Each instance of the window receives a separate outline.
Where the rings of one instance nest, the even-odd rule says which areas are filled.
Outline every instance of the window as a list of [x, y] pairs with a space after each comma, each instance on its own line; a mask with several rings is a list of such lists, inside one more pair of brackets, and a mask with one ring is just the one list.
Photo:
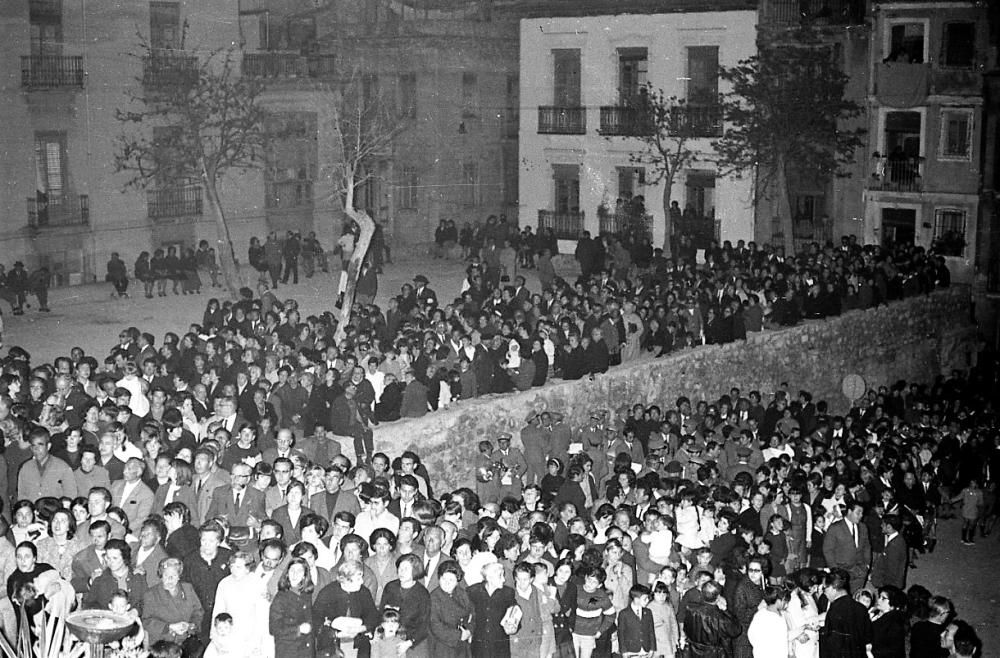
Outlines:
[[895, 111], [886, 113], [885, 126], [885, 155], [893, 159], [916, 158], [921, 155], [922, 118], [919, 112]]
[[481, 205], [481, 198], [480, 179], [479, 164], [476, 162], [467, 162], [462, 164], [462, 197], [465, 206], [472, 207]]
[[963, 110], [949, 109], [941, 112], [941, 143], [940, 150], [942, 159], [959, 159], [966, 160], [971, 159], [972, 151], [972, 137], [973, 115], [971, 110]]
[[714, 217], [716, 175], [713, 171], [689, 171], [686, 177], [686, 193], [684, 213], [685, 219], [710, 219]]
[[66, 132], [56, 133], [36, 133], [35, 140], [36, 178], [37, 194], [49, 202], [54, 203], [62, 199], [66, 191], [66, 172], [65, 168], [66, 144]]
[[687, 48], [688, 62], [687, 101], [689, 105], [714, 105], [718, 103], [719, 48], [715, 46], [697, 46]]
[[506, 143], [501, 146], [501, 158], [503, 189], [503, 201], [505, 205], [517, 205], [518, 201], [519, 180], [517, 144]]
[[825, 207], [825, 196], [813, 194], [802, 194], [794, 196], [793, 217], [796, 222], [813, 222], [821, 219], [822, 216], [826, 214]]
[[154, 49], [180, 49], [182, 45], [182, 37], [180, 15], [180, 4], [176, 2], [150, 2], [150, 46]]
[[559, 49], [552, 51], [554, 63], [554, 85], [553, 104], [558, 107], [576, 108], [581, 106], [581, 65], [579, 49]]
[[399, 83], [398, 87], [399, 95], [399, 104], [398, 111], [401, 117], [408, 118], [416, 118], [417, 114], [417, 98], [416, 73], [408, 73], [399, 76]]
[[935, 246], [943, 255], [954, 256], [964, 256], [966, 245], [965, 237], [966, 231], [967, 210], [952, 208], [938, 208], [935, 214], [934, 238]]
[[580, 186], [579, 179], [579, 165], [553, 165], [554, 197], [554, 213], [559, 214], [575, 214], [580, 212], [579, 201]]
[[953, 22], [944, 24], [942, 55], [943, 66], [961, 68], [969, 68], [975, 65], [975, 24], [970, 22]]
[[30, 44], [30, 55], [35, 56], [60, 56], [62, 52], [62, 8], [60, 0], [33, 0], [29, 4]]
[[474, 118], [479, 116], [479, 94], [478, 77], [475, 73], [467, 72], [463, 72], [462, 77], [462, 114], [463, 118]]
[[909, 23], [895, 24], [890, 27], [889, 55], [886, 61], [901, 63], [924, 63], [925, 42], [924, 23], [920, 22]]
[[295, 208], [313, 204], [312, 184], [316, 177], [318, 154], [316, 144], [317, 118], [314, 112], [277, 112], [269, 115], [265, 123], [264, 130], [268, 136], [264, 152], [265, 206], [270, 209]]
[[418, 193], [419, 179], [415, 168], [410, 166], [402, 168], [399, 179], [398, 188], [398, 202], [400, 208], [415, 209], [418, 205]]
[[316, 38], [316, 26], [315, 17], [299, 17], [297, 18], [289, 18], [287, 24], [287, 40], [289, 49], [298, 50], [307, 48]]
[[627, 202], [635, 196], [644, 194], [642, 188], [645, 184], [645, 169], [641, 167], [617, 167], [618, 189], [618, 197]]
[[618, 50], [619, 60], [619, 93], [622, 104], [626, 104], [637, 96], [647, 82], [648, 64], [648, 52], [646, 48], [622, 48]]

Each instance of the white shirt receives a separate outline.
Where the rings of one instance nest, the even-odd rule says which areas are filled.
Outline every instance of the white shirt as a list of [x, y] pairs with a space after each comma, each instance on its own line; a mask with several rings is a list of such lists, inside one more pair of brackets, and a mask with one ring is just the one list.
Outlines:
[[142, 391], [142, 379], [135, 375], [127, 375], [120, 380], [116, 382], [116, 386], [123, 388], [129, 391], [131, 395], [129, 405], [132, 413], [139, 417], [144, 417], [148, 414], [150, 406], [148, 400]]
[[781, 614], [765, 609], [760, 609], [755, 614], [748, 628], [748, 638], [753, 648], [753, 658], [787, 658], [789, 650], [788, 631], [786, 621]]

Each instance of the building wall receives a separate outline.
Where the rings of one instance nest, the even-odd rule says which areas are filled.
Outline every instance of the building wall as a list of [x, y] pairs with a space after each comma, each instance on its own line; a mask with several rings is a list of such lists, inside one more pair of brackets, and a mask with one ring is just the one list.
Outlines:
[[[434, 231], [441, 219], [454, 220], [459, 227], [465, 222], [484, 221], [489, 214], [516, 214], [517, 207], [506, 202], [517, 194], [505, 184], [504, 165], [517, 160], [509, 152], [517, 144], [508, 131], [507, 82], [518, 73], [517, 35], [513, 22], [483, 23], [443, 18], [439, 23], [414, 20], [396, 27], [391, 34], [379, 33], [369, 37], [350, 38], [361, 31], [337, 26], [335, 34], [325, 35], [320, 31], [321, 51], [335, 54], [339, 76], [345, 76], [356, 70], [365, 74], [377, 74], [381, 91], [390, 103], [398, 98], [400, 76], [411, 74], [416, 77], [416, 116], [405, 120], [404, 130], [395, 141], [380, 179], [376, 181], [378, 205], [375, 209], [395, 247], [405, 248], [432, 242]], [[406, 169], [416, 173], [416, 205], [402, 204], [400, 189]], [[463, 75], [475, 76], [474, 110], [468, 112], [463, 90]], [[463, 164], [474, 164], [478, 170], [478, 184], [473, 193], [463, 175]]]
[[[841, 392], [844, 375], [861, 374], [869, 387], [893, 383], [899, 380], [930, 382], [938, 375], [973, 365], [978, 344], [977, 330], [971, 321], [971, 299], [968, 287], [958, 287], [864, 311], [852, 311], [837, 318], [754, 335], [748, 341], [719, 346], [705, 346], [653, 360], [645, 360], [614, 369], [592, 381], [558, 382], [522, 393], [463, 402], [459, 407], [375, 427], [375, 449], [396, 455], [409, 448], [422, 455], [437, 488], [447, 490], [473, 485], [478, 440], [491, 440], [505, 430], [517, 436], [529, 411], [554, 410], [562, 412], [573, 429], [595, 409], [613, 409], [638, 403], [670, 407], [683, 394], [694, 400], [715, 399], [735, 386], [744, 391], [759, 390], [766, 396], [785, 383], [791, 388], [804, 387], [829, 404], [831, 413], [843, 413], [849, 402]], [[341, 445], [349, 453], [351, 448], [349, 439]]]
[[[974, 274], [981, 177], [983, 114], [983, 88], [982, 73], [988, 52], [988, 27], [983, 6], [978, 3], [957, 1], [941, 3], [884, 3], [876, 7], [870, 49], [870, 78], [868, 120], [869, 171], [866, 179], [864, 241], [878, 244], [886, 239], [889, 231], [882, 220], [885, 209], [916, 209], [916, 218], [914, 243], [929, 249], [935, 237], [936, 213], [946, 209], [963, 210], [966, 218], [964, 254], [947, 258], [955, 279], [970, 284]], [[886, 125], [887, 115], [892, 112], [913, 112], [921, 114], [919, 185], [912, 189], [889, 189], [877, 182], [881, 175], [878, 156], [887, 157]], [[945, 25], [956, 20], [975, 23], [975, 64], [967, 68], [948, 68], [943, 54]], [[942, 151], [944, 126], [942, 121], [943, 113], [949, 110], [970, 111], [972, 119], [969, 155], [964, 158], [950, 157]], [[924, 33], [922, 61], [898, 61], [891, 49], [891, 29], [903, 23], [922, 24]]]
[[[119, 2], [115, 0], [62, 1], [63, 55], [82, 55], [85, 77], [83, 88], [52, 91], [26, 91], [21, 88], [21, 56], [30, 53], [29, 0], [11, 0], [0, 7], [0, 38], [7, 45], [0, 54], [0, 116], [6, 127], [0, 134], [0, 174], [5, 182], [0, 187], [0, 250], [6, 263], [21, 258], [29, 267], [48, 262], [61, 284], [100, 279], [111, 251], [118, 251], [130, 266], [139, 251], [175, 241], [191, 246], [204, 237], [215, 243], [215, 228], [208, 215], [158, 222], [148, 219], [146, 193], [123, 189], [128, 177], [114, 172], [115, 140], [123, 131], [114, 111], [127, 107], [129, 89], [141, 92], [142, 61], [139, 57], [139, 33], [149, 38], [149, 2]], [[26, 205], [36, 192], [34, 133], [48, 131], [66, 132], [66, 189], [69, 194], [89, 196], [89, 223], [29, 230]], [[239, 43], [237, 24], [237, 0], [181, 0], [180, 8], [185, 50], [203, 55]], [[224, 180], [220, 190], [225, 209], [234, 219], [234, 234], [256, 218], [247, 188], [254, 177], [236, 173]]]
[[[686, 97], [687, 46], [718, 46], [720, 66], [732, 66], [756, 51], [756, 11], [729, 11], [718, 12], [527, 19], [521, 22], [521, 116], [519, 145], [520, 169], [520, 214], [534, 224], [539, 210], [553, 210], [552, 164], [580, 164], [580, 209], [585, 213], [586, 227], [594, 235], [598, 230], [597, 208], [602, 202], [613, 209], [618, 193], [615, 166], [630, 166], [628, 152], [641, 148], [637, 139], [618, 137], [609, 139], [599, 135], [600, 106], [618, 104], [618, 47], [647, 47], [650, 82], [670, 96]], [[553, 48], [577, 48], [581, 50], [581, 104], [586, 107], [586, 135], [538, 135], [538, 107], [553, 104]], [[721, 238], [734, 241], [754, 239], [751, 185], [750, 179], [717, 178], [715, 220], [721, 220]], [[646, 208], [654, 217], [654, 244], [662, 243], [664, 230], [661, 184], [645, 186]], [[693, 140], [692, 145], [702, 156], [691, 168], [714, 170], [711, 138]], [[676, 179], [670, 196], [684, 207], [685, 176]]]

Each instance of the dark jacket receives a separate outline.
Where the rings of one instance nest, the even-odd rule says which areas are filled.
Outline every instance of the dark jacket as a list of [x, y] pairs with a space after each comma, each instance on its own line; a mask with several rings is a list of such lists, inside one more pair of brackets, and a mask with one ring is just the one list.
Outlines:
[[873, 635], [872, 626], [867, 610], [859, 603], [853, 600], [848, 594], [832, 602], [828, 609], [825, 623], [820, 633], [820, 658], [866, 658], [866, 645], [872, 642]]
[[688, 606], [682, 628], [688, 640], [688, 657], [693, 658], [732, 658], [732, 640], [739, 636], [742, 629], [739, 623], [731, 613], [721, 610], [713, 603], [698, 602]]
[[313, 658], [315, 644], [312, 632], [305, 634], [299, 632], [300, 625], [307, 623], [312, 624], [313, 616], [311, 595], [290, 590], [277, 591], [271, 604], [269, 614], [269, 631], [275, 642], [275, 656], [282, 658]]
[[618, 614], [617, 628], [620, 649], [621, 653], [630, 652], [648, 652], [657, 648], [654, 631], [652, 613], [648, 608], [641, 608], [642, 617], [638, 617], [629, 605]]

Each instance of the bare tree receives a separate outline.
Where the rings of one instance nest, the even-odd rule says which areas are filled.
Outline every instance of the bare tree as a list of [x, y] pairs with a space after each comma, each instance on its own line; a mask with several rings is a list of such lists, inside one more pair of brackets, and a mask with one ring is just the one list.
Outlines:
[[218, 181], [230, 170], [261, 168], [265, 138], [264, 123], [267, 113], [259, 103], [263, 87], [259, 81], [240, 76], [235, 49], [216, 51], [204, 57], [165, 57], [142, 40], [138, 56], [144, 63], [144, 76], [137, 79], [138, 84], [127, 91], [128, 102], [125, 108], [116, 109], [115, 114], [123, 129], [116, 148], [115, 171], [131, 174], [125, 188], [146, 189], [158, 185], [200, 181], [216, 226], [218, 258], [227, 288], [235, 300], [241, 283], [230, 232], [218, 192]]
[[350, 318], [361, 268], [369, 249], [375, 229], [374, 221], [365, 209], [357, 207], [356, 194], [359, 188], [375, 179], [375, 163], [391, 156], [394, 139], [406, 128], [401, 118], [403, 113], [379, 91], [373, 78], [365, 78], [356, 71], [350, 78], [337, 84], [335, 89], [330, 130], [324, 130], [334, 142], [335, 151], [340, 151], [331, 172], [335, 195], [339, 195], [344, 212], [359, 227], [359, 234], [348, 264], [345, 291], [341, 302], [340, 317], [334, 340], [339, 341], [344, 337]]
[[623, 134], [636, 138], [642, 142], [643, 148], [630, 154], [630, 162], [648, 168], [647, 181], [653, 184], [663, 183], [662, 203], [665, 227], [663, 247], [665, 254], [671, 254], [671, 241], [674, 228], [670, 213], [672, 188], [678, 173], [698, 161], [698, 152], [691, 147], [691, 140], [698, 136], [699, 124], [691, 119], [685, 100], [672, 96], [667, 96], [663, 90], [646, 83], [626, 105], [623, 115], [626, 120], [620, 129], [605, 135], [609, 140]]

